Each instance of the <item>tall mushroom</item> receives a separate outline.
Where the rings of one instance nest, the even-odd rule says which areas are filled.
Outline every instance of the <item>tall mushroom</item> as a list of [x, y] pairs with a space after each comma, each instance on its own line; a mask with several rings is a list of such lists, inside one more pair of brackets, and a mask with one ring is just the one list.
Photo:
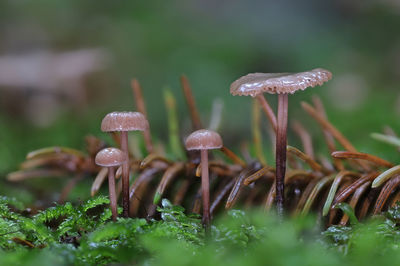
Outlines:
[[220, 149], [223, 145], [222, 139], [219, 134], [210, 130], [202, 129], [194, 132], [187, 137], [185, 144], [187, 150], [201, 150], [201, 183], [202, 189], [203, 211], [203, 222], [207, 229], [210, 224], [210, 207], [209, 184], [209, 180], [208, 157], [208, 150], [213, 149]]
[[95, 159], [95, 163], [100, 166], [108, 168], [108, 175], [109, 191], [110, 205], [112, 213], [112, 217], [115, 222], [118, 214], [117, 211], [117, 207], [115, 187], [115, 167], [119, 166], [126, 162], [127, 159], [124, 153], [120, 149], [114, 148], [105, 148], [97, 153]]
[[287, 134], [288, 104], [288, 94], [292, 94], [299, 90], [304, 90], [309, 87], [313, 87], [317, 85], [321, 85], [332, 78], [332, 73], [324, 69], [318, 68], [307, 72], [291, 73], [253, 73], [242, 77], [232, 83], [230, 87], [230, 91], [232, 95], [249, 96], [255, 97], [263, 93], [278, 94], [278, 103], [276, 137], [276, 201], [278, 214], [281, 216], [283, 212], [284, 194], [284, 180], [286, 168], [286, 156]]
[[150, 127], [149, 126], [148, 122], [144, 115], [138, 112], [113, 112], [106, 115], [102, 121], [101, 126], [101, 130], [104, 132], [120, 132], [120, 143], [121, 149], [127, 158], [122, 167], [122, 190], [123, 196], [122, 200], [123, 210], [123, 216], [128, 218], [129, 212], [129, 162], [128, 139], [128, 131], [143, 131]]

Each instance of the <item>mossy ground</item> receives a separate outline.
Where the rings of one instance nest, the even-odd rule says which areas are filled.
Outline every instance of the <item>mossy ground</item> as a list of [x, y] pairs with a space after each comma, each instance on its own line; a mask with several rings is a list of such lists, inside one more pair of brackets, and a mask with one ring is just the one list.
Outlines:
[[0, 204], [1, 220], [0, 244], [1, 248], [0, 265], [97, 265], [118, 263], [127, 264], [168, 265], [373, 265], [392, 265], [400, 259], [399, 247], [400, 233], [397, 226], [400, 219], [400, 207], [393, 208], [383, 215], [362, 223], [354, 221], [352, 227], [331, 227], [324, 231], [318, 225], [316, 217], [289, 218], [280, 223], [273, 214], [268, 214], [258, 211], [247, 211], [233, 210], [215, 220], [209, 235], [206, 234], [197, 215], [186, 215], [182, 207], [173, 205], [167, 200], [163, 200], [159, 210], [162, 220], [128, 219], [119, 218], [117, 222], [113, 222], [109, 219], [111, 215], [106, 197], [100, 196], [75, 206], [69, 203], [52, 207], [33, 216], [27, 215], [22, 204], [13, 199], [3, 197]]

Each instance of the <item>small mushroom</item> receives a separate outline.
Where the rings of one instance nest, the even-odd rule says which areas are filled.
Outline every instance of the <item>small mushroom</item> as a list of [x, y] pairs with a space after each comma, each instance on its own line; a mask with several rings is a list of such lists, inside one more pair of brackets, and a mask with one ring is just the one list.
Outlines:
[[112, 213], [112, 217], [115, 222], [118, 214], [117, 211], [117, 203], [115, 189], [115, 168], [125, 163], [127, 158], [122, 150], [115, 148], [105, 148], [97, 153], [95, 159], [95, 163], [100, 166], [108, 168], [109, 195], [110, 199], [110, 205]]
[[187, 150], [201, 150], [201, 183], [202, 189], [203, 211], [203, 222], [207, 229], [210, 224], [210, 207], [209, 184], [209, 179], [208, 156], [208, 150], [213, 149], [220, 149], [223, 145], [222, 139], [219, 134], [210, 130], [202, 129], [194, 132], [187, 137], [185, 144]]
[[288, 104], [288, 94], [292, 94], [299, 90], [304, 90], [309, 87], [313, 87], [317, 85], [321, 85], [332, 78], [332, 73], [324, 69], [318, 68], [307, 72], [291, 73], [253, 73], [242, 77], [232, 83], [230, 87], [230, 91], [232, 95], [249, 96], [255, 97], [263, 93], [278, 94], [277, 126], [276, 135], [276, 201], [278, 213], [281, 217], [283, 213], [284, 193], [284, 180], [286, 168], [286, 156], [287, 134]]
[[122, 188], [123, 196], [122, 200], [123, 210], [123, 216], [128, 218], [129, 212], [129, 163], [128, 140], [128, 131], [143, 131], [149, 128], [148, 122], [144, 115], [139, 112], [113, 112], [106, 115], [102, 121], [101, 126], [101, 130], [104, 132], [120, 132], [120, 137], [121, 149], [125, 155], [126, 159], [122, 167]]

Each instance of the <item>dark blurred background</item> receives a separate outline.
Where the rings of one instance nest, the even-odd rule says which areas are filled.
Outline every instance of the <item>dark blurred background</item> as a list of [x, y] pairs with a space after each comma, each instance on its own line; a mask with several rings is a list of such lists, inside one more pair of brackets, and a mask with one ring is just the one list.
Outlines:
[[[100, 121], [107, 112], [117, 110], [133, 110], [134, 104], [129, 81], [136, 76], [142, 85], [154, 136], [165, 141], [167, 128], [162, 89], [169, 88], [177, 98], [182, 136], [189, 133], [190, 125], [179, 82], [180, 75], [185, 74], [190, 80], [203, 121], [208, 124], [213, 100], [219, 97], [224, 103], [223, 120], [220, 129], [226, 143], [235, 149], [239, 141], [250, 139], [251, 98], [245, 97], [234, 97], [229, 94], [229, 84], [248, 72], [296, 72], [321, 67], [331, 70], [334, 78], [323, 87], [317, 87], [290, 97], [290, 119], [298, 119], [310, 128], [317, 144], [322, 142], [318, 125], [300, 108], [299, 101], [310, 101], [313, 94], [319, 95], [326, 105], [329, 118], [354, 144], [360, 151], [371, 152], [390, 160], [399, 161], [395, 150], [370, 138], [370, 132], [380, 132], [387, 124], [400, 134], [400, 0], [371, 0], [237, 1], [199, 1], [109, 1], [1, 0], [0, 8], [0, 175], [16, 169], [28, 151], [46, 146], [58, 145], [84, 149], [84, 136], [88, 133], [104, 137], [99, 129]], [[266, 150], [270, 147], [267, 130], [263, 131]], [[271, 103], [275, 107], [275, 96], [268, 96]], [[288, 141], [299, 143], [292, 135]], [[325, 150], [318, 144], [316, 150]]]

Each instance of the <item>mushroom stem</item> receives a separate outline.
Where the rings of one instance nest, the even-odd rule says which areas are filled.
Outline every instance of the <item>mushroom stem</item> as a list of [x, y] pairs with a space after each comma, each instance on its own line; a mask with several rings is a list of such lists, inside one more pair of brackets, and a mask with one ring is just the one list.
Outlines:
[[117, 215], [118, 215], [117, 210], [116, 196], [115, 189], [115, 176], [114, 171], [115, 171], [114, 167], [109, 167], [108, 174], [109, 191], [110, 205], [112, 216], [113, 221], [116, 221]]
[[206, 150], [201, 150], [201, 157], [202, 177], [201, 183], [202, 189], [203, 210], [203, 223], [207, 229], [210, 225], [210, 210], [209, 181], [208, 157], [208, 151]]
[[271, 125], [275, 132], [277, 131], [277, 120], [275, 115], [272, 109], [267, 101], [264, 97], [262, 93], [261, 93], [256, 96], [256, 97], [259, 103], [268, 119], [271, 124]]
[[279, 216], [282, 217], [283, 213], [284, 195], [284, 180], [286, 168], [286, 156], [287, 134], [288, 108], [288, 94], [284, 93], [278, 95], [278, 100], [277, 123], [276, 148], [276, 197], [277, 211]]
[[127, 131], [121, 131], [120, 135], [121, 139], [121, 150], [124, 152], [126, 159], [122, 167], [122, 191], [123, 195], [122, 199], [123, 213], [123, 217], [128, 217], [129, 215], [129, 161], [128, 140], [128, 135]]

